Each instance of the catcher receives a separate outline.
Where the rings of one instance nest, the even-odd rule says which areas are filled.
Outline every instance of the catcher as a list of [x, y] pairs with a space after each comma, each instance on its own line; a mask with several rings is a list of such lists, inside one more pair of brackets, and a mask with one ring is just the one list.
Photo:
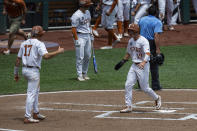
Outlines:
[[120, 110], [120, 113], [127, 113], [132, 111], [132, 89], [138, 79], [141, 89], [142, 90], [155, 100], [156, 108], [158, 110], [160, 109], [161, 105], [161, 97], [154, 92], [149, 86], [149, 76], [150, 66], [149, 62], [150, 56], [150, 52], [149, 43], [147, 39], [139, 34], [139, 32], [140, 30], [138, 25], [134, 24], [130, 24], [128, 29], [129, 35], [133, 37], [129, 40], [127, 48], [127, 52], [123, 59], [115, 66], [115, 70], [118, 70], [127, 60], [128, 62], [129, 57], [131, 57], [133, 64], [132, 64], [128, 73], [127, 78], [125, 85], [125, 100], [126, 108]]

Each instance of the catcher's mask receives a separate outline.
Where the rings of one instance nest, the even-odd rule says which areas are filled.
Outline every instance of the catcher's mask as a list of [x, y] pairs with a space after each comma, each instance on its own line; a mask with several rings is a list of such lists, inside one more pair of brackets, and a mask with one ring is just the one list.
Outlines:
[[91, 1], [92, 0], [79, 0], [79, 6], [82, 7], [88, 7], [93, 4]]
[[37, 36], [41, 37], [45, 32], [41, 26], [33, 26], [31, 33], [32, 38], [33, 37], [37, 37]]

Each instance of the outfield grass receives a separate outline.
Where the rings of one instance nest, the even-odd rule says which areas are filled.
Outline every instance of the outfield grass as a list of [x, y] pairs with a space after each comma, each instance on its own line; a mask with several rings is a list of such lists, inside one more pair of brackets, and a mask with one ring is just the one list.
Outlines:
[[[131, 65], [131, 61], [127, 62], [118, 72], [113, 69], [115, 64], [121, 60], [124, 55], [126, 50], [122, 48], [118, 48], [110, 50], [96, 50], [96, 58], [98, 66], [98, 74], [94, 74], [92, 63], [92, 58], [88, 74], [90, 76], [91, 80], [83, 82], [79, 82], [76, 80], [75, 57], [75, 51], [68, 51], [56, 57], [49, 60], [43, 60], [42, 64], [41, 75], [41, 91], [49, 91], [72, 90], [77, 90], [114, 89], [124, 89], [124, 84], [126, 79], [127, 73]], [[165, 56], [165, 61], [164, 65], [160, 67], [160, 77], [161, 85], [165, 88], [186, 88], [184, 89], [193, 88], [197, 88], [197, 52], [197, 45], [192, 45], [190, 46], [172, 46], [162, 47], [161, 49]], [[20, 73], [21, 79], [17, 84], [13, 79], [13, 70], [16, 57], [16, 53], [8, 56], [0, 55], [0, 94], [26, 93], [27, 82], [21, 75], [21, 70]]]

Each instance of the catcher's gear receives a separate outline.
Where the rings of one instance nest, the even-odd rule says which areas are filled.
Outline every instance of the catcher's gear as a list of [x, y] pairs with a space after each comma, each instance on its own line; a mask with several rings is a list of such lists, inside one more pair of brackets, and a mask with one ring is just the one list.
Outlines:
[[129, 60], [122, 59], [119, 63], [116, 64], [114, 68], [115, 70], [119, 70], [124, 64], [125, 63]]
[[138, 32], [139, 34], [140, 30], [140, 29], [138, 25], [136, 24], [130, 24], [128, 28], [128, 31], [131, 31]]
[[157, 54], [156, 56], [151, 55], [150, 60], [151, 63], [162, 65], [164, 62], [164, 60], [165, 58], [163, 53], [159, 53], [161, 54]]
[[79, 0], [79, 6], [82, 7], [88, 7], [93, 4], [91, 1], [92, 0]]
[[41, 26], [33, 26], [31, 33], [31, 36], [34, 37], [38, 36], [42, 36], [45, 32]]

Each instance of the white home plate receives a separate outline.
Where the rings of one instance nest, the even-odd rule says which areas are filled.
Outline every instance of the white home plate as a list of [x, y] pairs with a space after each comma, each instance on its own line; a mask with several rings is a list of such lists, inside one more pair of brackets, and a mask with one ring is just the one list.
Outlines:
[[154, 111], [162, 113], [172, 113], [177, 111], [175, 110], [152, 110]]

